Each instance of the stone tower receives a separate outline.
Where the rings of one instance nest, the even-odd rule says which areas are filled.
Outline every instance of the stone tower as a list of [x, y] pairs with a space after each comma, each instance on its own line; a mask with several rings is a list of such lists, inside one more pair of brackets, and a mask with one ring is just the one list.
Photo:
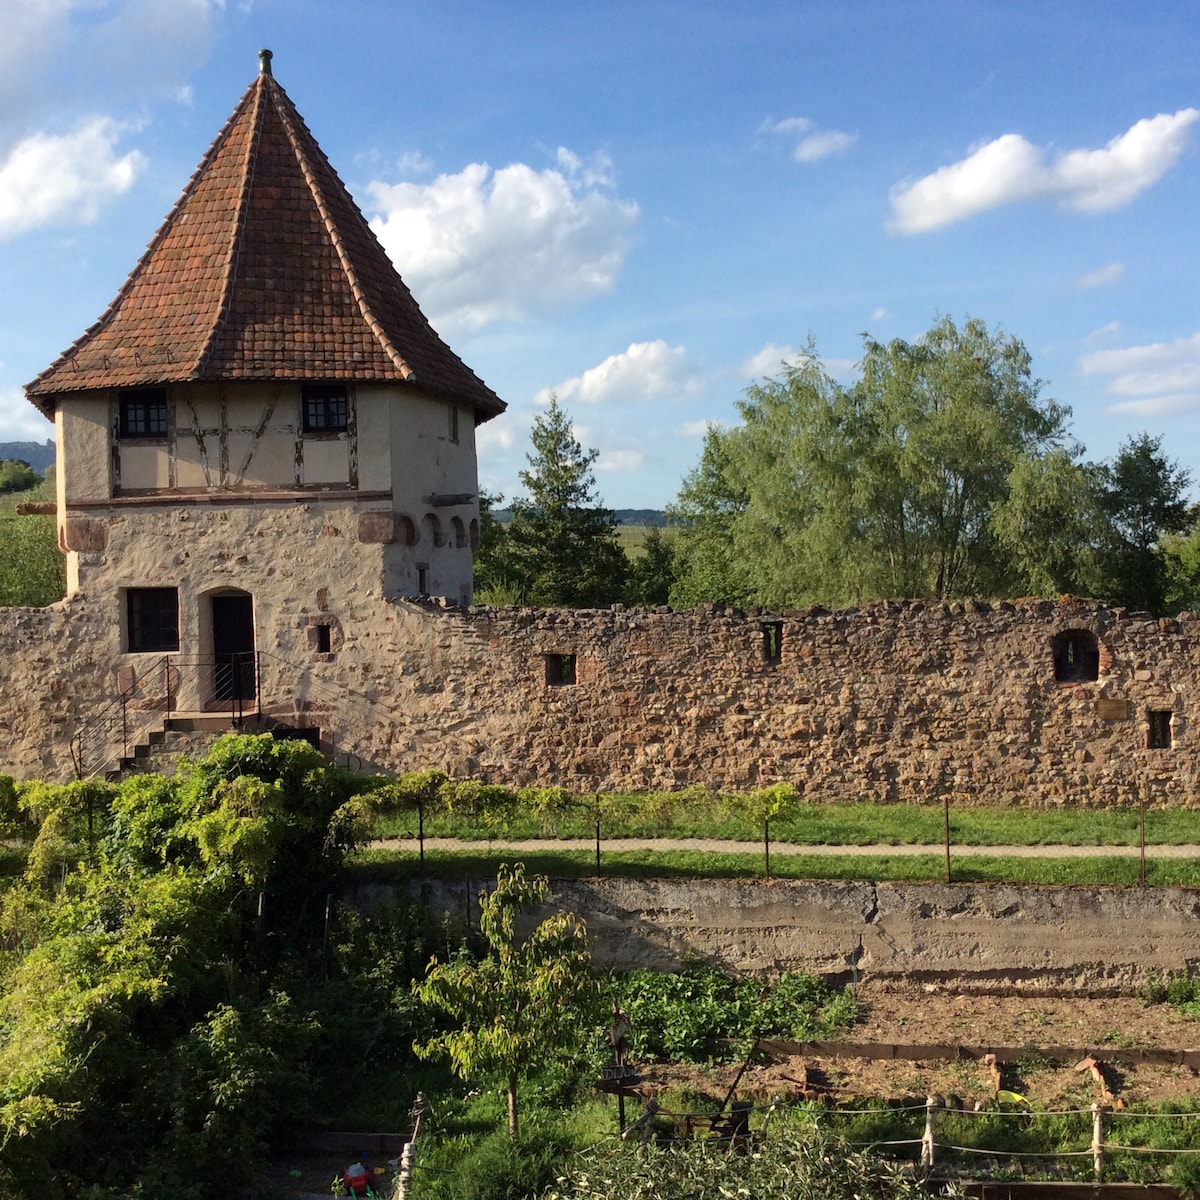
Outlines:
[[68, 594], [109, 609], [109, 651], [129, 679], [166, 654], [217, 665], [208, 671], [180, 672], [185, 707], [211, 707], [252, 686], [237, 663], [266, 648], [290, 658], [336, 653], [357, 608], [401, 596], [433, 595], [469, 603], [479, 523], [474, 429], [506, 406], [449, 348], [431, 327], [271, 70], [271, 52], [263, 50], [258, 73], [141, 259], [101, 318], [25, 389], [29, 399], [56, 424], [58, 537], [68, 563]]

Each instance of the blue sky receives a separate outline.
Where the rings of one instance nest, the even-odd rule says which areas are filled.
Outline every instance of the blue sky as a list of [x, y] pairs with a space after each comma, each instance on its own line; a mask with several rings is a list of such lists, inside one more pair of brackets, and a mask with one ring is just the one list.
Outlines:
[[1021, 2], [735, 2], [422, 0], [0, 0], [0, 440], [50, 437], [51, 428], [22, 397], [24, 385], [103, 312], [258, 68], [257, 49], [272, 48], [275, 71], [437, 329], [510, 408], [480, 431], [480, 481], [509, 498], [519, 493], [530, 423], [554, 389], [597, 459], [598, 491], [610, 507], [662, 507], [697, 460], [706, 423], [736, 421], [735, 400], [812, 337], [833, 375], [852, 381], [864, 331], [881, 340], [918, 337], [940, 315], [975, 316], [1027, 343], [1046, 395], [1073, 407], [1073, 432], [1093, 460], [1111, 457], [1125, 437], [1147, 429], [1200, 480], [1200, 12], [1194, 3]]

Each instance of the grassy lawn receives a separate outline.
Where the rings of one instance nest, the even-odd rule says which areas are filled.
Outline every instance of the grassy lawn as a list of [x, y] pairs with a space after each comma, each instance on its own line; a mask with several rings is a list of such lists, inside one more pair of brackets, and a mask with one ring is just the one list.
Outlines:
[[[1136, 809], [1045, 810], [951, 807], [951, 845], [1005, 845], [1138, 846], [1139, 818]], [[804, 804], [771, 824], [771, 841], [802, 845], [944, 845], [944, 814], [941, 805]], [[761, 842], [762, 831], [719, 797], [686, 793], [678, 795], [603, 795], [600, 800], [601, 839], [682, 837]], [[555, 814], [548, 823], [519, 812], [502, 827], [460, 814], [427, 816], [425, 836], [473, 839], [594, 838], [596, 829], [595, 799], [582, 797], [577, 808]], [[1147, 810], [1146, 837], [1148, 845], [1200, 844], [1200, 809]], [[372, 832], [375, 838], [415, 836], [417, 828], [416, 813], [378, 820]]]

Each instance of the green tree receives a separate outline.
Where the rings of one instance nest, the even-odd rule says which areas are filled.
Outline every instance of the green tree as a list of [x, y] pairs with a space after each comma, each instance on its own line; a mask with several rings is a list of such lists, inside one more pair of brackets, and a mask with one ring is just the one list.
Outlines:
[[1125, 440], [1112, 463], [1103, 469], [1100, 505], [1110, 522], [1110, 538], [1104, 558], [1105, 578], [1111, 599], [1133, 608], [1160, 614], [1165, 610], [1169, 580], [1161, 544], [1164, 535], [1180, 534], [1189, 527], [1189, 507], [1186, 496], [1191, 481], [1189, 472], [1162, 452], [1162, 439], [1143, 433]]
[[732, 468], [730, 446], [734, 435], [715, 424], [708, 425], [699, 463], [685, 477], [675, 503], [667, 508], [668, 521], [675, 530], [675, 570], [668, 602], [678, 607], [690, 607], [707, 601], [736, 604], [749, 597], [749, 585], [738, 564], [733, 541], [735, 526], [749, 499], [745, 489], [736, 481]]
[[505, 562], [527, 603], [544, 606], [598, 607], [621, 599], [628, 563], [616, 536], [613, 512], [601, 506], [595, 494], [593, 466], [599, 453], [595, 450], [584, 451], [574, 435], [570, 419], [553, 396], [548, 410], [534, 420], [531, 435], [533, 452], [526, 455], [529, 468], [519, 475], [530, 496], [513, 502], [513, 519], [507, 531]]
[[641, 548], [641, 555], [631, 561], [626, 593], [628, 603], [644, 605], [664, 605], [668, 603], [675, 578], [676, 562], [672, 541], [655, 525], [649, 529]]
[[[749, 599], [773, 607], [806, 603], [838, 604], [889, 596], [948, 597], [977, 594], [1008, 595], [1035, 566], [1048, 575], [1046, 564], [1027, 563], [1024, 573], [1002, 549], [997, 519], [1021, 471], [1051, 453], [1065, 452], [1067, 409], [1041, 397], [1027, 350], [1017, 338], [989, 332], [982, 321], [941, 319], [915, 344], [896, 340], [885, 345], [865, 336], [860, 381], [844, 388], [825, 371], [812, 344], [775, 378], [748, 388], [738, 408], [743, 424], [726, 432], [712, 431], [699, 467], [686, 480], [675, 510], [682, 522], [680, 578], [673, 599], [734, 599], [740, 581]], [[1009, 521], [1016, 528], [1038, 515], [1028, 506]]]
[[0, 492], [21, 492], [35, 487], [43, 481], [41, 476], [26, 461], [17, 459], [0, 460]]
[[997, 507], [992, 523], [1000, 548], [1015, 573], [1010, 586], [1025, 595], [1103, 595], [1102, 555], [1108, 520], [1101, 508], [1101, 468], [1077, 461], [1072, 450], [1057, 447], [1045, 455], [1020, 460], [1009, 475], [1009, 496]]
[[521, 1077], [574, 1049], [586, 1025], [596, 993], [583, 923], [571, 914], [557, 914], [542, 921], [523, 941], [517, 939], [516, 920], [518, 914], [545, 899], [549, 886], [544, 876], [526, 877], [523, 863], [500, 868], [495, 889], [480, 894], [480, 930], [487, 945], [487, 954], [477, 962], [464, 952], [447, 962], [431, 961], [425, 979], [413, 985], [419, 1000], [446, 1014], [456, 1027], [413, 1047], [420, 1057], [448, 1056], [454, 1072], [464, 1079], [483, 1073], [499, 1073], [505, 1081], [508, 1098], [508, 1127], [512, 1137], [519, 1132], [518, 1088]]

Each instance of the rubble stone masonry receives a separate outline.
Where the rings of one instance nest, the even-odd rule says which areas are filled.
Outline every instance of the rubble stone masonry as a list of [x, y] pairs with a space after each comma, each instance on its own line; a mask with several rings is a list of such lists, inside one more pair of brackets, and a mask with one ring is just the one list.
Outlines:
[[[338, 600], [336, 588], [300, 603], [259, 631], [263, 706], [268, 720], [320, 729], [323, 746], [367, 770], [402, 771], [433, 767], [506, 784], [561, 784], [573, 789], [751, 788], [776, 781], [793, 781], [811, 800], [933, 803], [948, 793], [955, 802], [1038, 806], [1200, 802], [1194, 716], [1200, 705], [1200, 619], [1193, 612], [1162, 620], [1083, 600], [950, 604], [893, 601], [833, 613], [818, 609], [778, 613], [720, 608], [581, 611], [444, 607], [357, 594]], [[80, 593], [48, 610], [0, 609], [3, 770], [22, 777], [70, 778], [69, 738], [89, 714], [116, 697], [123, 657], [113, 636], [113, 603]], [[1093, 659], [1094, 680], [1062, 662], [1065, 646]], [[318, 652], [313, 623], [329, 624], [336, 637], [327, 652]]]

